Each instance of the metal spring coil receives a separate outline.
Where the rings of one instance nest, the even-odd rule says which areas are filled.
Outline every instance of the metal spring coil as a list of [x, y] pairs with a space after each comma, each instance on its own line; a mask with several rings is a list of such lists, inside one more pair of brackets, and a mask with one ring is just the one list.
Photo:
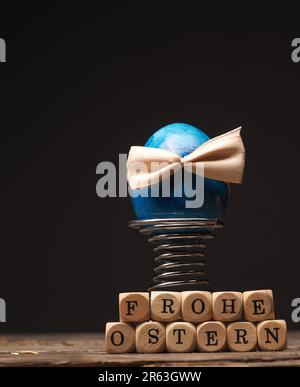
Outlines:
[[214, 238], [214, 230], [223, 226], [220, 222], [215, 219], [191, 218], [183, 218], [177, 219], [162, 219], [138, 220], [129, 222], [129, 228], [137, 229], [143, 234], [149, 236], [148, 240], [154, 247], [154, 251], [156, 255], [155, 262], [157, 265], [154, 270], [153, 285], [148, 289], [149, 291], [164, 290], [176, 291], [193, 290], [210, 290], [208, 280], [205, 276], [204, 268], [205, 264], [203, 257], [207, 241]]

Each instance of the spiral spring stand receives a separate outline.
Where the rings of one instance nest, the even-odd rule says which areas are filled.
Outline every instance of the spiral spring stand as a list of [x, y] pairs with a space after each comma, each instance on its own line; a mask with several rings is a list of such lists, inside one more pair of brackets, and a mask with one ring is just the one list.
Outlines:
[[149, 236], [148, 241], [154, 245], [155, 261], [157, 265], [154, 270], [155, 274], [153, 278], [153, 286], [148, 289], [149, 291], [164, 290], [176, 291], [193, 290], [211, 290], [204, 271], [205, 262], [203, 259], [207, 241], [214, 238], [213, 231], [224, 226], [216, 219], [190, 218], [169, 218], [165, 219], [137, 220], [129, 222], [129, 227], [139, 230], [143, 234]]

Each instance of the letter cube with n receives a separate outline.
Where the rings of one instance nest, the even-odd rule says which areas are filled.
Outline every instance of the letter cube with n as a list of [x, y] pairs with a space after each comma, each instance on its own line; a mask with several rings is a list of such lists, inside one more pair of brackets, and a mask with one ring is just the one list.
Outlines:
[[276, 351], [285, 349], [287, 345], [287, 328], [285, 320], [268, 320], [257, 323], [258, 348], [262, 351]]
[[143, 322], [149, 320], [150, 314], [149, 293], [145, 292], [132, 292], [128, 293], [119, 293], [119, 316], [121, 322]]

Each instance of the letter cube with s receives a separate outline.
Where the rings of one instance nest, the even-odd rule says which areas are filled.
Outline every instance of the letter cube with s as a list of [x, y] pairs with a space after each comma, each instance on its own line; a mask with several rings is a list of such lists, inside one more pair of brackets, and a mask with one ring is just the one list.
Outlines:
[[159, 322], [153, 321], [149, 321], [136, 325], [136, 353], [160, 353], [165, 351], [166, 333], [166, 329], [164, 324]]

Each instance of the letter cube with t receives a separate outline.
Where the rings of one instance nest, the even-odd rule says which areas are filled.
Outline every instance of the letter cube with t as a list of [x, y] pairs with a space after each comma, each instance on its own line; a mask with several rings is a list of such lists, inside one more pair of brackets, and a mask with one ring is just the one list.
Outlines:
[[258, 344], [258, 348], [262, 351], [276, 351], [285, 349], [287, 345], [287, 328], [285, 320], [267, 320], [258, 323], [257, 326]]
[[172, 292], [152, 291], [151, 294], [151, 319], [156, 321], [167, 322], [177, 321], [180, 317], [181, 305], [181, 292]]
[[120, 321], [125, 322], [143, 322], [149, 320], [150, 312], [149, 293], [145, 292], [132, 292], [128, 293], [119, 293], [119, 313]]
[[105, 339], [105, 348], [107, 353], [127, 353], [134, 352], [135, 348], [135, 329], [133, 325], [125, 323], [119, 322], [106, 322]]
[[243, 310], [243, 296], [241, 292], [226, 291], [228, 292], [214, 292], [212, 296], [213, 296], [213, 319], [217, 321], [226, 322], [231, 322], [240, 320], [242, 316]]
[[241, 352], [246, 352], [255, 350], [257, 346], [257, 332], [256, 327], [253, 323], [249, 322], [234, 322], [227, 325], [227, 347], [230, 351]]
[[179, 321], [167, 324], [166, 329], [166, 348], [167, 352], [181, 353], [192, 352], [196, 349], [196, 327], [192, 323]]
[[166, 331], [165, 325], [162, 323], [154, 321], [148, 321], [137, 325], [136, 330], [136, 352], [141, 353], [160, 353], [165, 351]]
[[247, 291], [243, 293], [244, 313], [245, 318], [247, 321], [256, 322], [275, 319], [273, 298], [273, 294], [272, 290], [258, 290], [256, 291]]
[[204, 291], [183, 291], [182, 293], [181, 312], [181, 316], [182, 320], [195, 323], [199, 322], [208, 321], [212, 319], [212, 296], [210, 292]]
[[199, 324], [197, 327], [197, 331], [196, 335], [197, 339], [197, 347], [198, 351], [203, 352], [216, 352], [224, 350], [226, 346], [226, 327], [224, 323], [217, 321], [210, 321]]

